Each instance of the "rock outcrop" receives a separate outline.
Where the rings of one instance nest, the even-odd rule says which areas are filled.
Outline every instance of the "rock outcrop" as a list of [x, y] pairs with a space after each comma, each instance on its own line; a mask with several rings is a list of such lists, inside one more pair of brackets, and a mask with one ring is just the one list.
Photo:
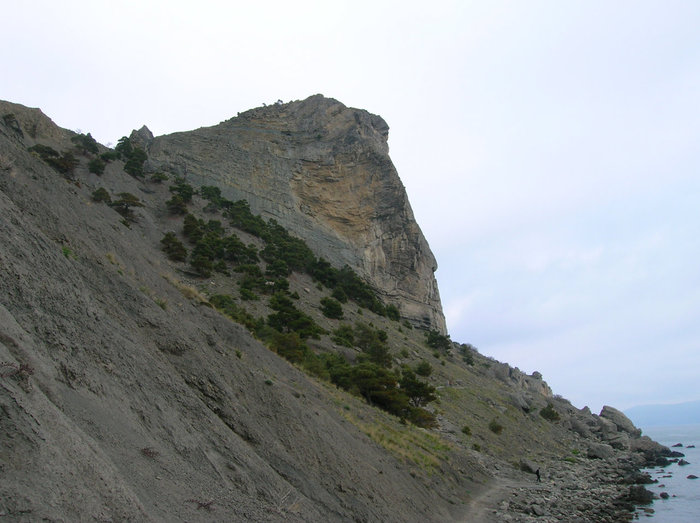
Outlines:
[[[415, 325], [447, 333], [434, 273], [437, 263], [414, 217], [404, 188], [388, 155], [388, 126], [382, 118], [362, 110], [349, 108], [335, 100], [316, 95], [305, 100], [253, 109], [216, 126], [148, 139], [149, 170], [165, 170], [183, 175], [194, 185], [217, 185], [228, 199], [247, 199], [253, 212], [275, 220], [306, 241], [315, 252], [339, 267], [347, 264], [378, 289], [387, 302], [395, 304], [403, 316]], [[148, 133], [143, 129], [137, 133], [142, 144]]]
[[633, 437], [639, 437], [642, 433], [627, 416], [619, 410], [609, 406], [604, 406], [599, 416], [613, 423], [618, 431], [624, 432]]

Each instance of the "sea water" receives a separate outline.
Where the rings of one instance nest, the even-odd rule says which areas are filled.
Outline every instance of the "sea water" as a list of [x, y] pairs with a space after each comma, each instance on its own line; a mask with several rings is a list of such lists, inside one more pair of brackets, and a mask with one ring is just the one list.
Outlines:
[[[669, 494], [669, 499], [656, 499], [653, 503], [654, 514], [649, 517], [640, 512], [639, 520], [649, 520], [655, 523], [685, 523], [700, 522], [700, 423], [693, 425], [667, 426], [653, 426], [643, 429], [643, 434], [668, 447], [685, 455], [684, 459], [691, 464], [680, 466], [676, 462], [666, 467], [646, 469], [653, 479], [657, 479], [658, 483], [644, 486], [658, 496], [662, 491]], [[697, 475], [699, 479], [687, 479], [688, 475]], [[682, 447], [672, 447], [678, 443], [682, 443]], [[688, 448], [689, 445], [696, 445], [696, 448]]]

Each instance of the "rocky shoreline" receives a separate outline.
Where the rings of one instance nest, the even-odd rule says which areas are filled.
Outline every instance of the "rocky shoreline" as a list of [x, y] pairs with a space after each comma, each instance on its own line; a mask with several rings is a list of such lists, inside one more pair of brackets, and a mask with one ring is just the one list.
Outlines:
[[[519, 470], [503, 468], [494, 463], [495, 478], [491, 484], [472, 501], [473, 521], [494, 522], [591, 522], [616, 522], [634, 520], [637, 508], [653, 514], [649, 505], [656, 496], [644, 486], [653, 482], [649, 474], [641, 472], [643, 468], [666, 465], [682, 455], [644, 436], [620, 411], [606, 406], [600, 416], [590, 415], [601, 427], [611, 422], [617, 430], [587, 435], [589, 448], [586, 454], [570, 457], [539, 456], [536, 461], [521, 460]], [[621, 443], [618, 449], [610, 445], [610, 441]], [[541, 477], [540, 483], [535, 473], [539, 468]]]

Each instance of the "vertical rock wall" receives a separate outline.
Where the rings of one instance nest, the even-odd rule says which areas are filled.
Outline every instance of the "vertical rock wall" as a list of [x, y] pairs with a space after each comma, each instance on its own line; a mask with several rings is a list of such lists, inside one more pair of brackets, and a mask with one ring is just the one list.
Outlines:
[[305, 100], [254, 109], [213, 127], [158, 137], [149, 142], [148, 150], [152, 169], [166, 168], [184, 175], [195, 184], [218, 185], [227, 199], [248, 199], [253, 211], [278, 222], [306, 240], [315, 253], [337, 266], [348, 264], [382, 293], [387, 301], [398, 306], [402, 315], [416, 325], [445, 332], [445, 323], [434, 273], [437, 263], [414, 217], [404, 188], [388, 155], [388, 127], [384, 120], [365, 111], [349, 108], [335, 100], [316, 95]]

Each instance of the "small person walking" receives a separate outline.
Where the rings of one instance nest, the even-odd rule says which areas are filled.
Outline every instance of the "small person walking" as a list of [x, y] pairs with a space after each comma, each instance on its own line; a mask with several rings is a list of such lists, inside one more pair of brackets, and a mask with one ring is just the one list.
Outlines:
[[540, 469], [538, 468], [535, 473], [537, 477], [537, 482], [541, 482], [541, 480]]

